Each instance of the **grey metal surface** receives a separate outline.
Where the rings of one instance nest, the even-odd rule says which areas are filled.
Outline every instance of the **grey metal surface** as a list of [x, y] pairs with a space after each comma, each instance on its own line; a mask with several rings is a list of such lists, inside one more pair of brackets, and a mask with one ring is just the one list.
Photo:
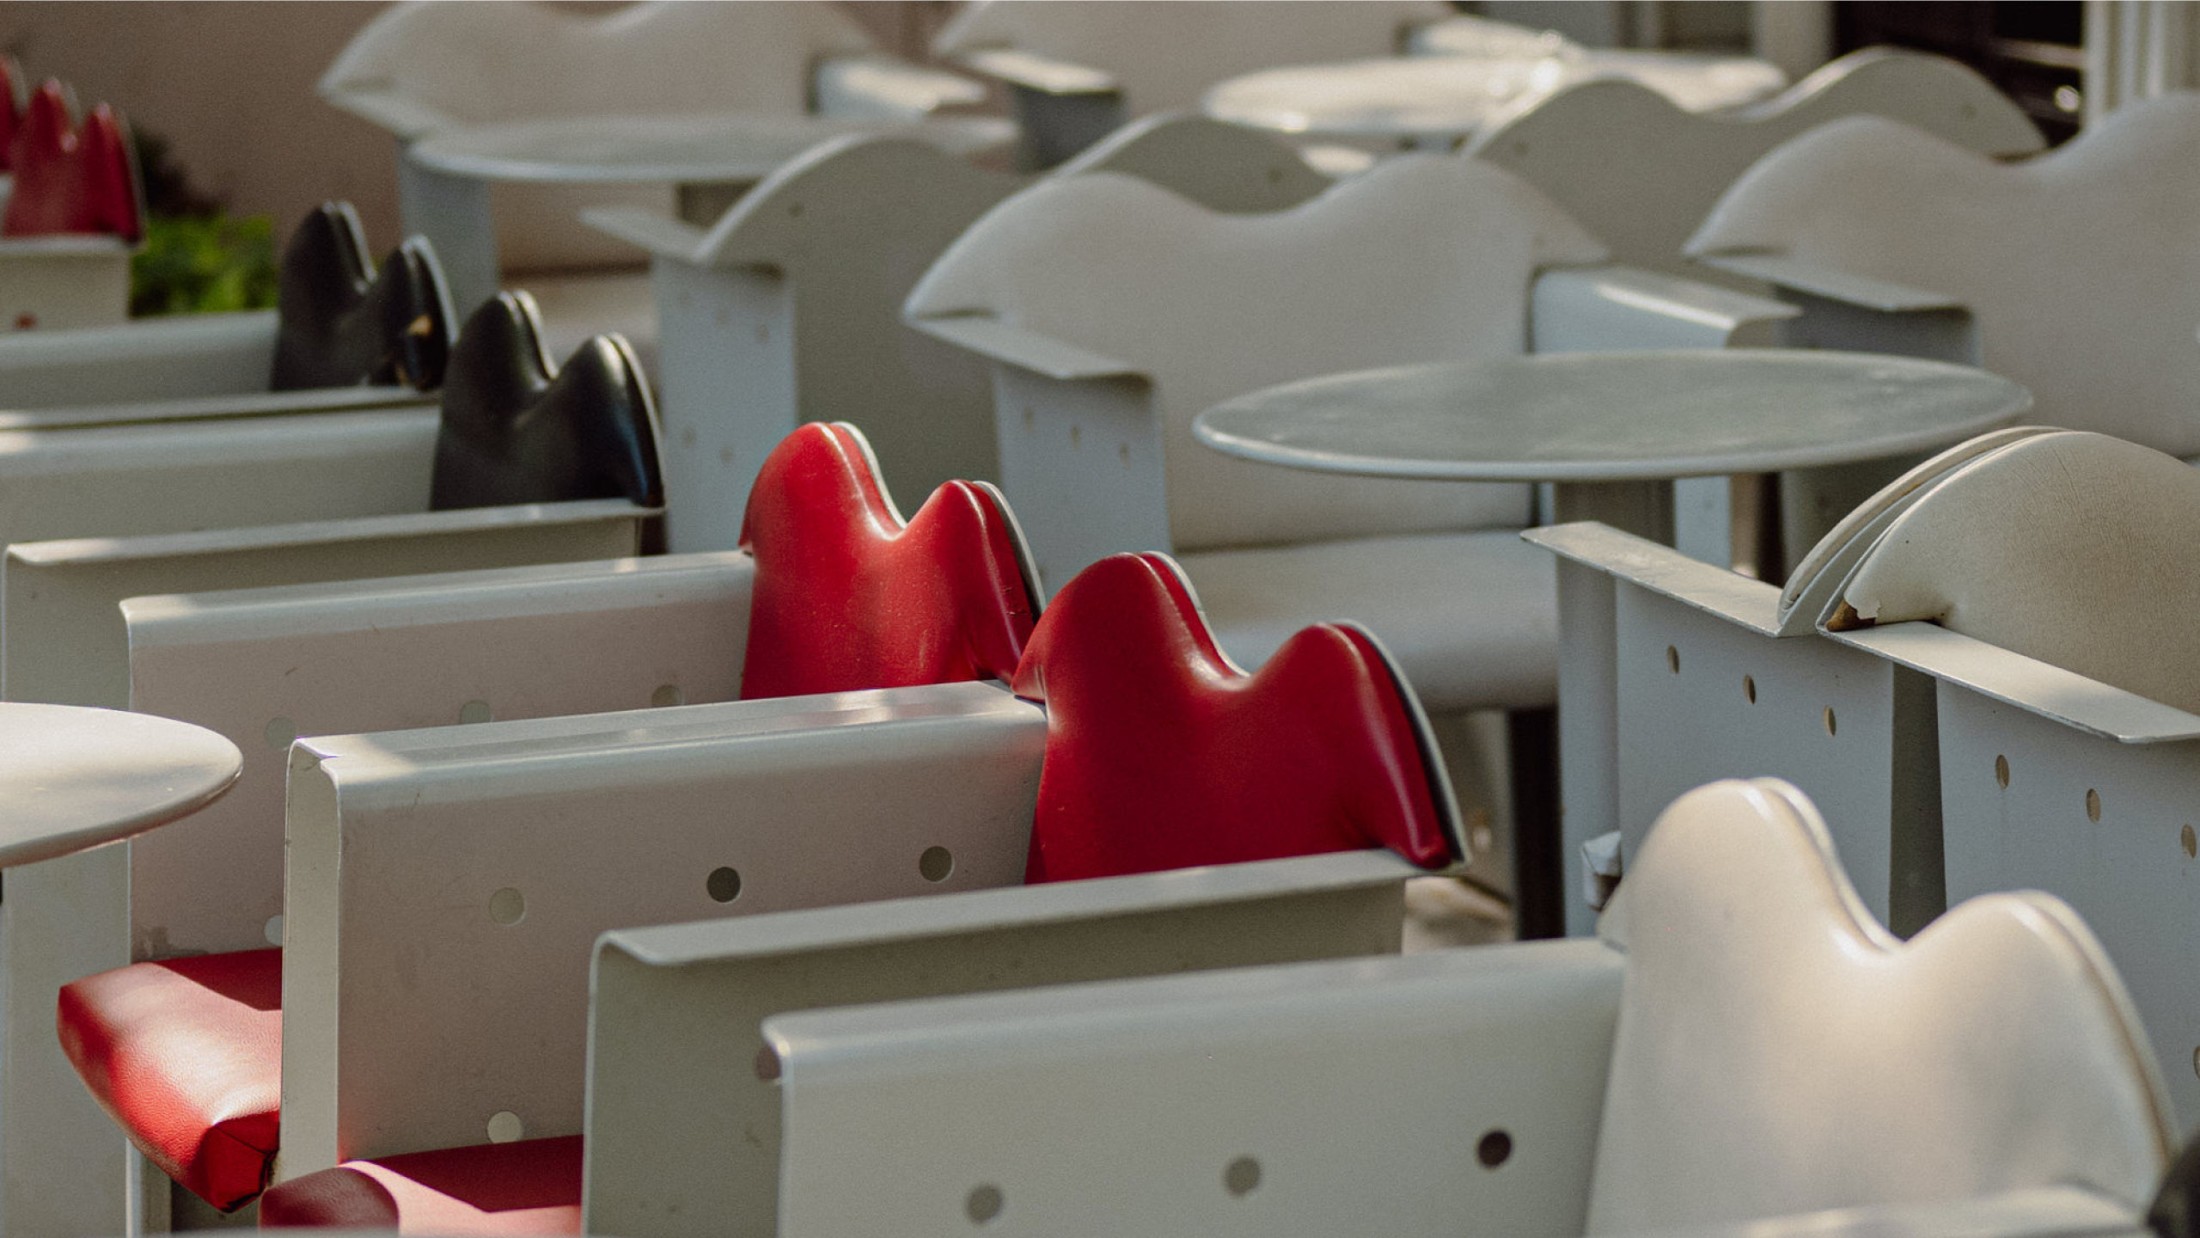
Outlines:
[[0, 866], [39, 860], [123, 838], [189, 814], [225, 792], [238, 776], [242, 756], [233, 744], [209, 730], [166, 718], [111, 710], [10, 702], [0, 704], [0, 853]]
[[1005, 121], [980, 118], [952, 118], [918, 121], [849, 120], [743, 112], [567, 117], [474, 125], [443, 131], [410, 146], [407, 157], [425, 167], [449, 174], [489, 180], [559, 183], [756, 181], [819, 142], [853, 133], [880, 133], [914, 137], [963, 155], [1003, 144], [1014, 135]]

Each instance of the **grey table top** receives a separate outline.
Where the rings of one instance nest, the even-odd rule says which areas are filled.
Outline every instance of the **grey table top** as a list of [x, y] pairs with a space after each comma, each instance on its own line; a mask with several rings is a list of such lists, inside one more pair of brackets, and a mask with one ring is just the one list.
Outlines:
[[1371, 370], [1296, 382], [1244, 395], [1201, 413], [1192, 427], [1197, 440], [1226, 454], [1306, 470], [1421, 479], [1584, 483], [1659, 480], [1816, 467], [1934, 450], [2009, 423], [2030, 406], [2030, 393], [2014, 382], [1975, 368], [1864, 353], [1763, 349], [1553, 354]]
[[408, 147], [407, 157], [424, 167], [449, 174], [487, 180], [550, 183], [600, 183], [654, 181], [701, 183], [760, 180], [791, 158], [821, 142], [853, 133], [915, 137], [957, 154], [971, 154], [1013, 140], [1014, 128], [1006, 121], [984, 118], [945, 118], [916, 121], [859, 120], [728, 112], [714, 113], [567, 117], [473, 125], [439, 131]]
[[0, 867], [47, 859], [136, 834], [191, 813], [222, 795], [239, 776], [242, 755], [230, 741], [211, 731], [176, 720], [112, 710], [41, 704], [0, 703]]

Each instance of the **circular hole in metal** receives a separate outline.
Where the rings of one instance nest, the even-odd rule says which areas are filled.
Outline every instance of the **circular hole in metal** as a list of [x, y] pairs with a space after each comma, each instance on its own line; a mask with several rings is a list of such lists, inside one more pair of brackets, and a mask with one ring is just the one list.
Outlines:
[[485, 700], [475, 699], [464, 702], [459, 712], [459, 720], [461, 724], [476, 724], [490, 722], [493, 717], [493, 711]]
[[517, 924], [524, 918], [526, 907], [523, 893], [516, 888], [506, 887], [495, 891], [490, 898], [488, 906], [490, 918], [499, 925], [509, 926]]
[[1823, 723], [1826, 733], [1831, 737], [1837, 735], [1837, 721], [1835, 712], [1830, 706], [1823, 710]]
[[2010, 768], [2006, 756], [1997, 754], [1994, 763], [1994, 775], [1998, 786], [2004, 789], [2008, 787], [2010, 779]]
[[2180, 834], [2180, 844], [2185, 855], [2190, 859], [2200, 854], [2200, 838], [2196, 838], [2195, 830], [2191, 823], [2183, 824]]
[[1498, 1168], [1508, 1160], [1513, 1150], [1513, 1142], [1509, 1133], [1501, 1129], [1493, 1129], [1482, 1136], [1477, 1144], [1476, 1153], [1479, 1163], [1486, 1169]]
[[759, 1080], [770, 1082], [778, 1080], [781, 1075], [781, 1062], [775, 1051], [768, 1043], [758, 1049], [754, 1059], [754, 1071]]
[[1747, 702], [1753, 704], [1757, 702], [1757, 692], [1753, 677], [1745, 674], [1743, 678], [1743, 693]]
[[297, 736], [297, 729], [293, 720], [287, 717], [275, 717], [268, 722], [263, 731], [265, 741], [270, 749], [278, 752], [287, 751]]
[[500, 1111], [490, 1117], [486, 1125], [486, 1130], [489, 1140], [493, 1143], [508, 1143], [520, 1140], [524, 1135], [524, 1126], [518, 1115], [509, 1111]]
[[1668, 645], [1665, 651], [1666, 664], [1670, 672], [1675, 674], [1679, 673], [1679, 657], [1676, 646]]
[[719, 903], [729, 903], [735, 900], [741, 892], [742, 880], [737, 870], [729, 866], [721, 866], [711, 871], [706, 878], [706, 891], [711, 899]]
[[651, 694], [650, 702], [653, 707], [661, 708], [679, 706], [684, 703], [684, 693], [677, 684], [664, 684], [656, 687]]
[[2088, 788], [2085, 797], [2086, 814], [2090, 822], [2098, 823], [2101, 817], [2101, 801], [2097, 790]]
[[1232, 1197], [1243, 1197], [1258, 1187], [1262, 1179], [1262, 1167], [1257, 1158], [1250, 1156], [1240, 1156], [1228, 1162], [1223, 1175], [1223, 1184]]
[[279, 913], [267, 919], [263, 927], [263, 937], [271, 946], [279, 946], [283, 945], [284, 916]]
[[973, 1224], [982, 1225], [989, 1223], [1001, 1214], [1005, 1201], [1001, 1188], [991, 1184], [982, 1184], [973, 1188], [966, 1197], [965, 1212]]
[[945, 880], [953, 873], [954, 859], [948, 848], [933, 845], [920, 854], [918, 866], [920, 873], [927, 881], [937, 883]]

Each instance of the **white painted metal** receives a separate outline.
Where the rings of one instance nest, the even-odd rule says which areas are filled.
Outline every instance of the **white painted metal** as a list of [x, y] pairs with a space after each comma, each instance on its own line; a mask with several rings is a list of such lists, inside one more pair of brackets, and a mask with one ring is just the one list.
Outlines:
[[0, 768], [0, 797], [7, 805], [5, 822], [0, 822], [0, 867], [33, 862], [123, 838], [193, 813], [227, 791], [238, 777], [240, 758], [235, 745], [208, 730], [164, 717], [54, 705], [0, 703], [0, 750], [9, 754]]
[[[781, 1234], [965, 1233], [974, 1222], [1013, 1233], [1079, 1232], [1100, 1215], [1111, 1233], [1567, 1233], [1661, 1232], [1832, 1209], [1896, 1209], [1997, 1233], [2104, 1217], [2091, 1201], [2014, 1193], [2080, 1184], [2132, 1223], [2171, 1151], [2166, 1106], [2121, 985], [2080, 921], [2054, 899], [2031, 894], [1978, 899], [1906, 946], [1872, 923], [1843, 878], [1819, 815], [1791, 788], [1770, 780], [1700, 788], [1669, 808], [1603, 926], [1605, 938], [781, 1015], [767, 1024], [785, 1117]], [[1076, 1139], [1032, 1137], [1064, 1114], [1075, 1115]]]
[[129, 275], [133, 246], [114, 236], [61, 236], [0, 239], [0, 331], [94, 327], [123, 322], [129, 313]]
[[814, 1007], [1295, 960], [1393, 953], [1398, 948], [1403, 882], [1417, 871], [1387, 852], [1352, 852], [1159, 874], [837, 908], [772, 917], [611, 933], [596, 950], [588, 1103], [588, 1228], [664, 1236], [686, 1232], [693, 1216], [706, 1216], [721, 1233], [771, 1235], [779, 1199], [781, 1098], [758, 1025], [773, 1014]]
[[[0, 578], [0, 679], [8, 699], [125, 707], [131, 703], [121, 601], [144, 595], [614, 557], [635, 553], [643, 510], [623, 501], [594, 502], [371, 517], [207, 532], [12, 544]], [[53, 1037], [55, 993], [61, 983], [131, 962], [133, 935], [129, 919], [130, 845], [125, 844], [15, 869], [8, 877], [0, 940], [6, 967], [6, 1059], [0, 1104], [8, 1224], [25, 1232], [68, 1234], [123, 1226], [124, 1145], [82, 1087]], [[167, 427], [204, 437], [222, 426]], [[413, 472], [424, 489], [425, 463]], [[57, 438], [107, 433], [88, 429]]]
[[[282, 1177], [324, 1168], [340, 1159], [484, 1141], [489, 1117], [510, 1111], [533, 1136], [580, 1131], [590, 947], [609, 928], [1016, 884], [1022, 875], [1045, 727], [1041, 711], [988, 684], [962, 684], [305, 741], [295, 751], [289, 792]], [[934, 846], [951, 853], [943, 879], [929, 882], [919, 858]]]
[[1466, 153], [1509, 170], [1537, 187], [1608, 245], [1619, 262], [1674, 274], [1689, 273], [1681, 248], [1728, 187], [1759, 158], [1794, 136], [1841, 117], [1862, 114], [1887, 116], [1981, 153], [2003, 157], [2041, 150], [2042, 140], [2018, 106], [1970, 68], [1939, 56], [1876, 48], [1845, 57], [1756, 106], [1715, 114], [1691, 113], [1644, 86], [1620, 79], [1583, 82], [1497, 120], [1468, 143]]
[[[904, 493], [923, 494], [950, 478], [994, 478], [998, 462], [985, 369], [978, 359], [909, 329], [898, 312], [916, 278], [970, 223], [1025, 181], [978, 168], [923, 142], [847, 136], [817, 145], [769, 175], [708, 229], [635, 208], [590, 212], [590, 223], [651, 252], [661, 342], [670, 538], [675, 550], [721, 548], [736, 544], [746, 492], [763, 457], [797, 423], [845, 420], [861, 425], [891, 469], [889, 480]], [[1327, 184], [1286, 146], [1263, 136], [1192, 117], [1158, 117], [1111, 136], [1059, 171], [1126, 171], [1221, 210], [1266, 210], [1295, 205]]]
[[277, 321], [273, 310], [238, 313], [187, 315], [106, 327], [0, 335], [0, 407], [17, 410], [84, 404], [136, 403], [163, 399], [230, 395], [266, 391], [275, 349]]

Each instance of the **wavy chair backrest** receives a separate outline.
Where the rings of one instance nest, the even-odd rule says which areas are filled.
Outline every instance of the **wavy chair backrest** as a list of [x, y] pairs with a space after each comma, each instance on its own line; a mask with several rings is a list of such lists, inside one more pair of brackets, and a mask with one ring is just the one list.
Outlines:
[[66, 234], [110, 235], [132, 243], [142, 238], [144, 214], [142, 189], [125, 122], [108, 104], [99, 104], [77, 124], [67, 92], [58, 82], [48, 81], [33, 94], [11, 142], [9, 161], [14, 180], [4, 214], [0, 214], [0, 236], [13, 237]]
[[23, 121], [26, 102], [20, 68], [12, 56], [0, 52], [0, 172], [12, 168], [12, 149], [15, 137]]
[[1957, 1200], [2029, 1187], [2077, 1184], [2142, 1207], [2168, 1159], [2167, 1098], [2123, 986], [2087, 927], [2061, 901], [2036, 893], [1988, 895], [1959, 905], [1904, 945], [1873, 920], [1846, 879], [1817, 810], [1785, 782], [1719, 782], [1686, 794], [1658, 819], [1599, 930], [1626, 954], [1626, 973], [1592, 1181], [1589, 1232], [1663, 1230], [1844, 1207]]
[[1192, 417], [1221, 400], [1275, 383], [1373, 366], [1515, 355], [1525, 350], [1529, 286], [1545, 266], [1598, 262], [1605, 251], [1549, 201], [1508, 173], [1468, 161], [1431, 156], [1393, 159], [1290, 210], [1253, 215], [1221, 215], [1135, 178], [1101, 173], [1044, 181], [1002, 202], [951, 246], [913, 291], [906, 310], [919, 317], [981, 313], [1124, 363], [1149, 379], [1164, 435], [1171, 532], [1178, 551], [1359, 535], [1516, 524], [1526, 519], [1525, 488], [1323, 477], [1234, 460], [1197, 445], [1189, 436]]
[[1880, 118], [1852, 118], [1814, 131], [1774, 151], [1738, 181], [1688, 244], [1690, 254], [1765, 251], [1963, 300], [1977, 318], [1984, 365], [2030, 387], [2044, 421], [2119, 435], [2184, 457], [2200, 453], [2200, 354], [2192, 340], [2200, 318], [2200, 94], [2176, 94], [2134, 103], [2050, 154], [2005, 165], [1925, 133]]
[[616, 335], [595, 336], [558, 369], [543, 349], [539, 313], [527, 293], [504, 292], [472, 313], [452, 348], [442, 393], [442, 413], [430, 493], [434, 510], [622, 497], [642, 506], [662, 507], [663, 495], [655, 409], [647, 383], [628, 345]]
[[1180, 568], [1164, 554], [1122, 555], [1101, 559], [1063, 587], [1034, 633], [1012, 685], [1019, 696], [1045, 704], [1049, 728], [1026, 877], [1034, 882], [1128, 874], [1384, 846], [1421, 866], [1438, 869], [1466, 856], [1456, 808], [1424, 716], [1401, 675], [1369, 632], [1349, 623], [1317, 624], [1295, 634], [1254, 674], [1238, 669], [1221, 651]]
[[954, 480], [937, 488], [912, 519], [904, 522], [886, 490], [867, 442], [853, 425], [812, 423], [790, 434], [765, 461], [748, 499], [740, 545], [755, 558], [756, 572], [742, 682], [743, 698], [801, 695], [1010, 677], [1029, 639], [1040, 603], [1023, 538], [1000, 492], [988, 484]]
[[561, 6], [534, 3], [489, 5], [431, 0], [392, 6], [365, 26], [322, 77], [318, 90], [340, 108], [356, 98], [383, 97], [461, 123], [589, 115], [735, 110], [798, 114], [807, 110], [813, 65], [821, 58], [874, 51], [870, 38], [834, 5], [810, 3], [682, 3], [651, 0], [599, 15], [570, 13]]
[[1979, 458], [1919, 497], [1880, 537], [1849, 576], [1829, 626], [1839, 628], [1926, 620], [2005, 649], [2188, 711], [2200, 712], [2200, 645], [2192, 619], [2200, 604], [2200, 473], [2171, 456], [2105, 434], [2062, 432], [2030, 436]]
[[2041, 136], [2017, 105], [1969, 67], [1941, 56], [1871, 48], [1844, 56], [1765, 102], [1728, 112], [1685, 111], [1665, 95], [1634, 80], [1614, 77], [1584, 81], [1515, 111], [1477, 135], [1466, 152], [1519, 175], [1558, 203], [1611, 248], [1617, 261], [1677, 272], [1690, 270], [1681, 248], [1726, 190], [1764, 154], [1819, 125], [1854, 114], [1888, 116], [1982, 154], [2000, 157], [2034, 153], [2044, 146]]
[[431, 248], [423, 238], [408, 238], [376, 271], [357, 215], [348, 202], [327, 202], [314, 209], [297, 227], [285, 248], [279, 272], [278, 329], [270, 382], [271, 390], [301, 390], [369, 384], [402, 384], [426, 391], [441, 385], [450, 350], [452, 322], [447, 293]]
[[1416, 0], [1351, 0], [1347, 2], [1184, 4], [1166, 0], [978, 0], [965, 8], [934, 37], [933, 51], [941, 57], [994, 48], [1011, 48], [1101, 70], [1116, 79], [1135, 113], [1195, 107], [1204, 89], [1229, 77], [1278, 65], [1391, 55], [1401, 51], [1412, 28], [1451, 16], [1448, 6]]

